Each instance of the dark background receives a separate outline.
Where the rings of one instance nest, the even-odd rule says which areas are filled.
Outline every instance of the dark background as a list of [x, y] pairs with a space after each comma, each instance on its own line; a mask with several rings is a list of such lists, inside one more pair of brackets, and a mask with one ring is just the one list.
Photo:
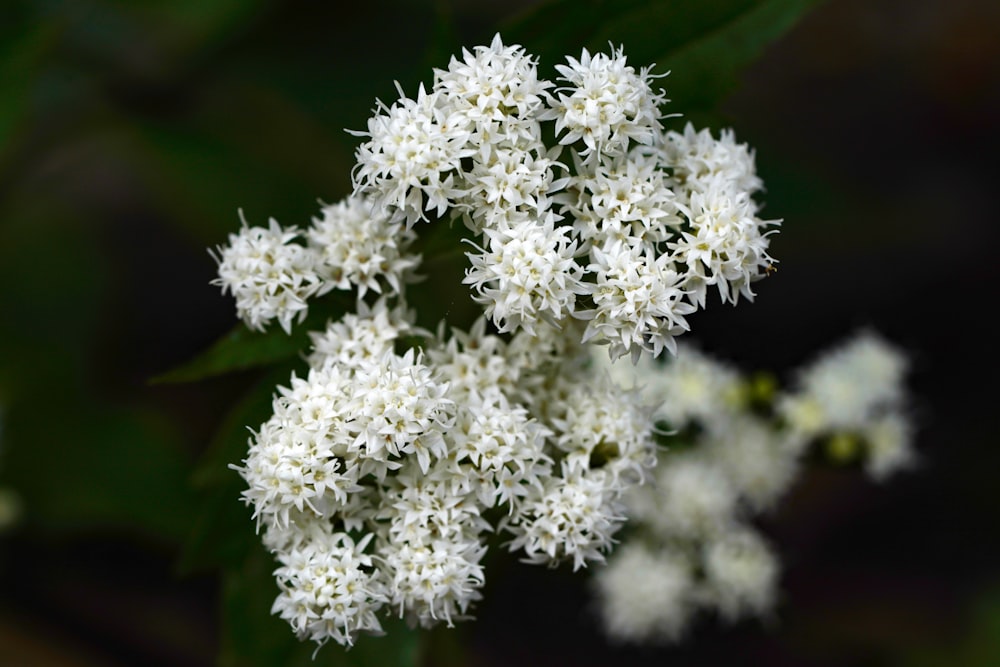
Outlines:
[[[340, 9], [309, 2], [178, 3], [171, 23], [155, 11], [131, 13], [126, 2], [38, 2], [0, 8], [0, 379], [0, 485], [17, 492], [24, 505], [20, 521], [0, 535], [0, 665], [210, 665], [219, 645], [219, 580], [209, 571], [177, 576], [176, 557], [200, 502], [188, 483], [196, 461], [251, 377], [243, 372], [189, 385], [148, 385], [149, 378], [191, 358], [234, 325], [231, 301], [208, 284], [216, 269], [206, 250], [238, 227], [238, 206], [252, 223], [306, 221], [319, 197], [330, 202], [347, 192], [354, 139], [339, 128], [362, 128], [376, 96], [393, 100], [392, 80], [425, 81], [437, 55], [428, 50], [445, 15], [458, 37], [488, 41], [498, 22], [516, 9], [488, 3], [361, 3]], [[986, 0], [833, 0], [819, 5], [750, 67], [721, 109], [739, 139], [755, 146], [769, 214], [785, 221], [771, 246], [780, 270], [760, 286], [756, 303], [708, 310], [693, 319], [694, 336], [710, 351], [750, 369], [790, 370], [862, 326], [871, 326], [908, 351], [920, 468], [876, 484], [855, 470], [817, 469], [804, 475], [778, 512], [761, 523], [783, 560], [782, 596], [774, 624], [700, 625], [681, 647], [656, 651], [607, 647], [595, 630], [579, 576], [513, 565], [490, 581], [476, 621], [459, 629], [478, 665], [1000, 665], [999, 447], [996, 432], [997, 197], [1000, 105], [1000, 4]]]

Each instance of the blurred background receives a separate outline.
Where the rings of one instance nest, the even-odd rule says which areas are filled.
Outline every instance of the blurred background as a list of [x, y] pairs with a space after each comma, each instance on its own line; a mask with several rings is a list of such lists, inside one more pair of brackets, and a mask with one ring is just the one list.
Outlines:
[[[210, 285], [216, 266], [207, 252], [239, 227], [238, 208], [251, 224], [308, 222], [318, 204], [347, 194], [356, 139], [342, 129], [363, 129], [376, 99], [395, 100], [394, 79], [410, 93], [462, 45], [480, 44], [541, 2], [375, 1], [338, 6], [295, 0], [9, 0], [0, 6], [0, 524], [0, 665], [243, 665], [239, 642], [266, 642], [247, 610], [267, 606], [275, 591], [246, 586], [269, 578], [267, 561], [244, 558], [257, 539], [230, 470], [206, 468], [224, 433], [240, 433], [251, 410], [229, 412], [263, 374], [251, 369], [188, 383], [150, 384], [150, 380], [195, 356], [236, 325], [232, 301]], [[491, 575], [475, 621], [434, 642], [464, 644], [471, 665], [1000, 665], [1000, 449], [997, 434], [996, 304], [1000, 135], [1000, 4], [988, 0], [828, 0], [810, 8], [705, 105], [670, 109], [734, 127], [737, 138], [756, 147], [768, 215], [785, 221], [771, 245], [780, 270], [760, 285], [756, 303], [709, 309], [692, 320], [695, 339], [711, 352], [751, 370], [788, 371], [863, 326], [872, 326], [909, 353], [920, 468], [876, 484], [855, 470], [810, 470], [762, 527], [783, 559], [782, 597], [774, 623], [717, 627], [702, 622], [682, 646], [656, 650], [609, 647], [596, 631], [580, 576], [508, 563], [503, 578]], [[245, 533], [236, 544], [213, 541], [213, 526], [245, 520]], [[636, 44], [623, 39], [626, 54], [657, 53], [655, 24]], [[614, 11], [615, 3], [579, 0], [579, 13]], [[284, 648], [260, 644], [260, 654], [275, 665]], [[314, 664], [339, 664], [333, 652], [321, 651]], [[547, 18], [558, 33], [563, 2]]]

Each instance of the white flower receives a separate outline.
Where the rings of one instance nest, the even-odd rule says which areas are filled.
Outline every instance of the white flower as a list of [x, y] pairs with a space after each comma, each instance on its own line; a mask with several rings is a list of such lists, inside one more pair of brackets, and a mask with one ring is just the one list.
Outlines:
[[443, 92], [459, 120], [464, 118], [466, 129], [474, 135], [470, 141], [480, 148], [480, 158], [484, 159], [495, 146], [518, 146], [539, 141], [540, 131], [535, 114], [544, 104], [543, 92], [552, 86], [550, 82], [538, 79], [535, 58], [527, 54], [520, 45], [505, 46], [497, 33], [489, 46], [477, 46], [471, 52], [463, 48], [462, 60], [452, 57], [447, 70], [435, 70], [434, 90]]
[[592, 356], [594, 363], [606, 368], [614, 381], [625, 387], [640, 387], [645, 400], [657, 406], [653, 419], [666, 422], [672, 429], [681, 429], [695, 422], [708, 431], [726, 430], [730, 422], [738, 412], [737, 397], [743, 382], [741, 376], [735, 368], [704, 353], [692, 343], [679, 342], [675, 354], [663, 361], [643, 356], [634, 364], [622, 360], [610, 361], [607, 355], [594, 350]]
[[633, 152], [626, 157], [605, 158], [595, 165], [594, 171], [573, 177], [569, 183], [580, 192], [579, 203], [568, 203], [566, 210], [574, 219], [574, 226], [586, 244], [606, 245], [614, 241], [639, 242], [643, 244], [654, 245], [672, 238], [682, 222], [674, 193], [665, 175], [653, 161]]
[[691, 193], [689, 204], [691, 223], [690, 231], [683, 231], [680, 239], [670, 244], [678, 259], [686, 263], [685, 286], [692, 294], [692, 300], [700, 306], [704, 306], [706, 287], [713, 285], [718, 289], [722, 302], [737, 303], [740, 294], [751, 301], [755, 296], [749, 285], [762, 277], [775, 261], [767, 252], [769, 243], [767, 227], [780, 224], [780, 220], [760, 220], [755, 214], [756, 207], [748, 193], [734, 189], [730, 181], [717, 177], [707, 184], [704, 190]]
[[467, 147], [470, 135], [460, 119], [451, 117], [456, 113], [449, 105], [442, 103], [440, 92], [427, 93], [421, 85], [416, 101], [403, 96], [389, 108], [381, 104], [380, 111], [370, 118], [367, 132], [355, 133], [370, 138], [356, 150], [357, 163], [353, 175], [355, 194], [370, 196], [376, 205], [390, 212], [393, 220], [405, 219], [408, 228], [418, 220], [426, 220], [426, 211], [435, 211], [438, 218], [449, 208], [460, 193], [460, 184], [456, 183], [457, 174], [461, 171], [461, 160], [475, 153], [475, 149]]
[[547, 479], [544, 490], [524, 502], [520, 510], [502, 524], [514, 537], [509, 544], [510, 551], [523, 549], [526, 562], [552, 565], [571, 560], [576, 571], [590, 561], [604, 562], [605, 553], [611, 549], [614, 534], [624, 522], [623, 508], [617, 500], [618, 495], [608, 475], [599, 470], [585, 472], [568, 470], [564, 465], [562, 478], [554, 477]]
[[[496, 392], [511, 393], [516, 386], [521, 369], [510, 363], [506, 355], [507, 343], [498, 336], [486, 333], [486, 319], [480, 316], [467, 332], [457, 329], [452, 329], [452, 335], [446, 343], [428, 348], [426, 353], [430, 363], [449, 386], [448, 396], [460, 405], [471, 395], [486, 396]], [[444, 328], [442, 323], [437, 339], [444, 340]]]
[[629, 518], [640, 521], [664, 538], [676, 537], [699, 538], [717, 534], [730, 526], [734, 518], [738, 499], [737, 493], [728, 477], [717, 467], [697, 456], [680, 454], [671, 456], [662, 456], [653, 481], [636, 489], [628, 496]]
[[[418, 460], [423, 471], [428, 468], [432, 458], [444, 456], [446, 446], [442, 435], [452, 424], [455, 404], [446, 397], [447, 385], [438, 383], [433, 377], [432, 372], [410, 348], [402, 357], [389, 350], [381, 359], [362, 364], [355, 373], [352, 385], [352, 396], [348, 406], [352, 419], [346, 426], [354, 438], [350, 451], [357, 454], [367, 463], [385, 463], [395, 467], [393, 460], [412, 453]], [[384, 475], [385, 468], [376, 464], [372, 469]]]
[[358, 302], [357, 313], [347, 313], [338, 321], [330, 322], [323, 332], [309, 332], [312, 350], [308, 358], [309, 365], [314, 368], [320, 368], [328, 363], [335, 363], [343, 367], [356, 368], [364, 362], [379, 359], [388, 351], [393, 349], [395, 340], [405, 335], [431, 335], [414, 326], [415, 314], [402, 303], [390, 309], [386, 298], [382, 297], [371, 306], [362, 301]]
[[803, 401], [821, 412], [821, 417], [815, 419], [821, 425], [815, 430], [846, 430], [859, 429], [879, 415], [891, 410], [899, 410], [904, 396], [903, 378], [907, 369], [907, 362], [904, 355], [871, 331], [861, 331], [846, 342], [823, 354], [817, 360], [800, 371], [797, 380], [798, 390], [791, 395], [793, 413], [804, 410]]
[[709, 601], [715, 606], [726, 620], [734, 620], [747, 615], [761, 615], [769, 611], [774, 601], [776, 580], [778, 573], [778, 563], [772, 551], [758, 534], [746, 528], [733, 530], [708, 543], [705, 548], [704, 564]]
[[412, 622], [427, 628], [442, 620], [451, 626], [453, 621], [466, 619], [470, 604], [481, 597], [479, 590], [484, 582], [484, 572], [480, 561], [487, 550], [478, 537], [491, 526], [480, 515], [480, 508], [464, 494], [455, 492], [451, 479], [435, 470], [429, 472], [408, 464], [395, 478], [386, 481], [379, 519], [389, 523], [383, 527], [378, 549], [379, 559], [384, 563], [389, 586], [390, 603]]
[[457, 463], [471, 466], [475, 471], [468, 471], [463, 486], [476, 496], [479, 503], [486, 509], [498, 504], [508, 504], [511, 511], [533, 489], [541, 489], [544, 480], [550, 473], [550, 459], [544, 452], [545, 439], [552, 435], [550, 430], [530, 417], [523, 405], [513, 404], [501, 393], [495, 392], [482, 397], [475, 393], [467, 395], [459, 405], [455, 424], [448, 434], [450, 442], [450, 457]]
[[660, 121], [662, 115], [658, 107], [666, 100], [662, 91], [654, 91], [651, 86], [650, 67], [637, 72], [627, 64], [621, 47], [609, 54], [598, 53], [592, 57], [585, 48], [579, 60], [567, 56], [568, 65], [555, 65], [566, 85], [557, 89], [558, 97], [550, 103], [551, 109], [539, 115], [545, 120], [554, 119], [560, 143], [566, 145], [581, 141], [585, 144], [582, 155], [620, 155], [628, 151], [630, 140], [642, 144], [651, 144], [662, 128]]
[[586, 268], [595, 281], [583, 283], [595, 306], [592, 310], [578, 311], [576, 316], [589, 321], [583, 342], [591, 341], [609, 346], [609, 355], [614, 359], [629, 353], [635, 361], [644, 350], [657, 357], [665, 348], [673, 352], [677, 349], [674, 338], [689, 328], [684, 316], [694, 311], [694, 307], [683, 300], [685, 293], [679, 285], [681, 279], [668, 255], [656, 256], [651, 249], [616, 242], [605, 248], [591, 249], [592, 263]]
[[279, 395], [273, 400], [274, 414], [254, 435], [242, 467], [233, 466], [249, 485], [242, 495], [246, 502], [253, 505], [255, 519], [288, 526], [290, 513], [306, 512], [325, 517], [339, 505], [346, 503], [348, 494], [357, 490], [357, 470], [348, 449], [350, 442], [345, 426], [351, 416], [345, 412], [350, 379], [336, 368], [321, 370], [312, 369], [306, 379], [292, 377], [290, 387], [279, 387]]
[[756, 172], [754, 153], [746, 144], [737, 144], [732, 129], [721, 130], [720, 137], [717, 141], [708, 129], [696, 131], [691, 123], [687, 123], [682, 134], [674, 131], [667, 132], [661, 145], [662, 159], [665, 165], [672, 168], [674, 177], [686, 192], [705, 190], [710, 183], [720, 177], [731, 184], [734, 190], [752, 195], [764, 187]]
[[308, 306], [307, 299], [328, 289], [316, 270], [317, 258], [315, 251], [291, 242], [300, 234], [296, 227], [283, 228], [271, 218], [268, 228], [247, 227], [245, 219], [240, 234], [229, 234], [228, 245], [218, 247], [213, 256], [218, 264], [218, 277], [210, 282], [235, 296], [237, 313], [249, 328], [262, 331], [271, 320], [277, 318], [283, 329], [289, 333], [296, 318], [300, 322], [306, 317]]
[[[239, 471], [263, 542], [279, 563], [274, 575], [281, 591], [273, 608], [301, 638], [350, 645], [360, 633], [382, 631], [376, 616], [383, 609], [424, 628], [468, 619], [485, 583], [486, 531], [504, 531], [526, 562], [579, 567], [614, 556], [595, 581], [609, 635], [625, 641], [678, 640], [701, 603], [720, 607], [728, 616], [761, 611], [770, 601], [767, 553], [727, 542], [743, 514], [767, 508], [791, 479], [798, 451], [784, 444], [808, 440], [799, 427], [780, 437], [733, 399], [741, 385], [739, 374], [691, 351], [671, 365], [651, 363], [689, 327], [685, 318], [705, 303], [707, 287], [715, 284], [725, 302], [753, 296], [748, 285], [769, 267], [767, 228], [751, 195], [761, 189], [750, 150], [725, 131], [717, 141], [707, 132], [663, 133], [661, 105], [666, 100], [649, 70], [630, 67], [621, 48], [557, 65], [560, 86], [538, 78], [535, 57], [495, 36], [489, 45], [467, 49], [435, 72], [432, 86], [388, 105], [378, 102], [356, 149], [352, 195], [322, 208], [307, 230], [246, 227], [217, 252], [219, 286], [236, 297], [238, 314], [254, 329], [276, 318], [286, 331], [305, 317], [308, 299], [334, 289], [354, 291], [356, 306], [309, 335], [308, 372], [276, 390], [271, 415], [253, 435]], [[467, 331], [443, 318], [433, 334], [420, 326], [403, 293], [420, 261], [417, 248], [449, 262], [447, 240], [473, 243], [464, 279], [481, 311]], [[896, 372], [877, 354], [868, 354], [873, 388], [854, 434], [870, 447], [870, 471], [879, 476], [909, 460], [906, 429], [894, 420]], [[846, 420], [822, 403], [839, 378], [804, 376], [800, 405], [820, 404], [820, 429]], [[654, 544], [634, 543], [610, 554], [628, 515]], [[697, 452], [657, 456], [657, 437], [689, 437]], [[427, 237], [417, 221], [466, 225]], [[628, 355], [632, 374], [619, 373], [609, 362]], [[658, 419], [683, 432], [664, 434], [653, 428]], [[599, 363], [592, 356], [597, 345], [607, 353]]]
[[395, 292], [399, 292], [408, 273], [419, 264], [419, 257], [406, 254], [407, 247], [416, 239], [416, 234], [397, 223], [390, 222], [388, 215], [363, 197], [350, 196], [337, 203], [323, 206], [320, 217], [314, 219], [311, 227], [307, 229], [309, 244], [316, 249], [321, 259], [317, 267], [327, 281], [338, 289], [357, 287], [359, 298], [363, 297], [368, 289], [381, 293], [380, 279], [388, 283]]
[[759, 512], [772, 508], [778, 499], [789, 487], [800, 472], [797, 448], [787, 446], [783, 436], [753, 417], [747, 415], [733, 421], [724, 431], [719, 430], [702, 442], [709, 460], [718, 465], [732, 483], [734, 491], [746, 502], [752, 511]]
[[912, 446], [913, 428], [909, 418], [900, 413], [890, 413], [876, 419], [864, 429], [863, 436], [867, 446], [867, 454], [865, 468], [868, 474], [876, 480], [882, 480], [901, 469], [912, 466], [918, 461]]
[[604, 632], [614, 641], [628, 643], [666, 643], [679, 640], [689, 625], [694, 609], [692, 564], [681, 554], [666, 550], [655, 551], [640, 541], [631, 541], [614, 550], [606, 565], [595, 570], [592, 586], [595, 591]]
[[363, 553], [371, 535], [356, 544], [345, 533], [335, 533], [312, 540], [287, 552], [279, 552], [277, 556], [281, 565], [274, 573], [281, 592], [273, 604], [272, 612], [290, 623], [297, 636], [314, 641], [321, 645], [331, 639], [342, 645], [351, 645], [360, 633], [367, 632], [378, 634], [383, 632], [376, 614], [386, 600], [384, 587], [377, 575], [370, 555]]
[[468, 187], [460, 205], [468, 209], [464, 218], [467, 226], [477, 233], [489, 228], [495, 228], [506, 222], [513, 222], [514, 214], [518, 212], [537, 218], [545, 216], [550, 205], [549, 196], [561, 186], [562, 181], [556, 182], [554, 178], [554, 169], [559, 165], [552, 156], [539, 151], [516, 148], [497, 148], [484, 159], [475, 159], [465, 176]]
[[484, 232], [489, 241], [487, 249], [478, 254], [468, 253], [472, 264], [463, 282], [473, 285], [475, 300], [485, 306], [486, 315], [492, 319], [501, 333], [523, 328], [531, 334], [537, 321], [556, 322], [572, 314], [577, 292], [581, 290], [580, 281], [582, 270], [575, 261], [576, 242], [569, 239], [567, 227], [555, 227], [555, 215], [550, 212], [540, 221], [527, 216], [515, 218], [495, 228], [487, 228]]
[[379, 555], [385, 562], [390, 584], [390, 604], [398, 609], [400, 614], [423, 627], [431, 627], [441, 620], [451, 627], [456, 620], [465, 620], [471, 603], [481, 598], [479, 590], [484, 584], [485, 576], [481, 561], [486, 549], [476, 540], [449, 535], [439, 538], [428, 537], [421, 541], [391, 541], [384, 546]]
[[599, 468], [607, 472], [612, 482], [612, 491], [621, 493], [631, 486], [643, 482], [656, 463], [655, 443], [652, 436], [652, 423], [653, 406], [644, 400], [640, 390], [623, 388], [611, 382], [609, 378], [594, 373], [589, 383], [573, 384], [567, 395], [560, 397], [559, 405], [550, 409], [550, 421], [555, 431], [555, 445], [565, 453], [564, 466], [582, 472], [592, 468]]

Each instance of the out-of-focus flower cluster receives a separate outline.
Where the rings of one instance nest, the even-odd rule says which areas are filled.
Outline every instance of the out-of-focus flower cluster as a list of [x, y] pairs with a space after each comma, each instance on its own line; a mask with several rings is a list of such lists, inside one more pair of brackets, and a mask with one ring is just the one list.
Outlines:
[[820, 453], [842, 462], [860, 463], [871, 478], [879, 480], [915, 463], [904, 380], [907, 363], [903, 353], [871, 331], [863, 331], [797, 371], [788, 390], [779, 390], [767, 376], [752, 378], [685, 343], [666, 365], [647, 360], [637, 365], [613, 364], [612, 376], [624, 386], [642, 386], [642, 396], [662, 400], [655, 418], [661, 427], [669, 427], [676, 444], [660, 456], [650, 482], [625, 494], [629, 533], [592, 580], [597, 608], [610, 639], [634, 643], [666, 643], [680, 640], [700, 613], [715, 613], [724, 621], [771, 615], [777, 596], [779, 561], [768, 541], [752, 526], [753, 517], [772, 510], [799, 475], [805, 454]]
[[[555, 82], [539, 78], [534, 57], [496, 37], [490, 45], [464, 51], [413, 97], [377, 106], [357, 150], [351, 195], [323, 208], [308, 228], [246, 225], [215, 251], [219, 285], [236, 299], [237, 313], [250, 328], [262, 330], [275, 320], [286, 332], [305, 319], [310, 301], [334, 290], [354, 293], [356, 308], [311, 334], [307, 369], [276, 390], [271, 417], [255, 429], [239, 471], [248, 486], [242, 495], [277, 563], [278, 596], [273, 608], [302, 639], [351, 645], [361, 632], [379, 633], [386, 613], [424, 627], [468, 618], [485, 582], [483, 560], [492, 534], [528, 562], [577, 568], [605, 559], [627, 517], [701, 558], [713, 603], [732, 616], [767, 608], [776, 567], [768, 547], [738, 519], [737, 506], [763, 510], [793, 478], [799, 442], [843, 426], [840, 413], [816, 416], [807, 392], [780, 404], [799, 418], [779, 441], [771, 428], [727, 403], [740, 382], [689, 353], [642, 385], [618, 380], [610, 362], [624, 356], [643, 369], [688, 329], [687, 317], [717, 293], [724, 304], [753, 298], [751, 284], [771, 269], [767, 240], [778, 221], [760, 219], [753, 151], [724, 130], [718, 139], [689, 125], [679, 132], [663, 128], [665, 95], [649, 70], [630, 67], [621, 50], [566, 59]], [[683, 625], [656, 604], [687, 610], [694, 602], [691, 562], [631, 542], [598, 579], [613, 636], [676, 634]], [[444, 284], [433, 275], [419, 288], [420, 236], [429, 225], [443, 227], [469, 261], [463, 285]], [[432, 322], [409, 306], [407, 290], [467, 291], [483, 313], [473, 323]], [[658, 466], [658, 421], [677, 429], [698, 422], [707, 441], [697, 455], [678, 454]], [[638, 608], [612, 591], [631, 587], [647, 595]]]

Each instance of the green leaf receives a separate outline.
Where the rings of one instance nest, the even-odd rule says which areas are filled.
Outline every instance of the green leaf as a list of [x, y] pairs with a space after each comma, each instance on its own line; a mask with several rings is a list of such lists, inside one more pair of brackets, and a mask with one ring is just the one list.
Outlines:
[[685, 41], [680, 47], [671, 47], [652, 57], [661, 67], [672, 72], [668, 78], [668, 95], [676, 104], [676, 109], [685, 116], [712, 111], [738, 84], [739, 74], [762, 54], [766, 46], [778, 38], [794, 25], [809, 10], [821, 0], [766, 0], [752, 5], [728, 17], [698, 37]]
[[232, 464], [238, 464], [246, 457], [251, 428], [255, 429], [271, 415], [272, 398], [279, 383], [287, 383], [290, 371], [287, 363], [267, 373], [257, 381], [225, 416], [191, 478], [191, 484], [202, 496], [198, 511], [191, 525], [177, 562], [177, 570], [183, 574], [214, 569], [221, 565], [228, 568], [238, 567], [260, 540], [255, 533], [251, 510], [242, 501], [240, 496], [246, 485], [237, 472], [228, 467]]
[[155, 384], [178, 383], [196, 381], [231, 372], [253, 369], [289, 359], [303, 352], [308, 342], [307, 328], [304, 323], [292, 330], [292, 334], [287, 334], [277, 325], [264, 332], [251, 331], [241, 324], [237, 326], [192, 360], [172, 370], [152, 378], [149, 383]]
[[54, 531], [83, 531], [98, 528], [127, 529], [159, 541], [179, 544], [195, 515], [195, 499], [186, 482], [189, 464], [180, 451], [168, 423], [159, 415], [135, 407], [113, 408], [89, 403], [87, 399], [71, 394], [55, 396], [50, 392], [44, 396], [28, 397], [11, 405], [5, 423], [3, 482], [12, 485], [22, 498], [29, 522]]
[[270, 216], [285, 225], [307, 225], [320, 209], [319, 200], [335, 202], [349, 190], [349, 150], [333, 138], [333, 132], [273, 91], [217, 83], [189, 116], [169, 121], [122, 118], [131, 133], [130, 158], [158, 207], [195, 241], [208, 245], [220, 242], [239, 227], [238, 210], [243, 209], [250, 225], [265, 224]]
[[555, 0], [509, 22], [503, 32], [505, 41], [522, 44], [548, 67], [565, 61], [566, 56], [578, 57], [583, 47], [592, 52], [607, 52], [611, 45], [623, 47], [630, 64], [638, 68], [655, 64], [654, 73], [671, 72], [662, 83], [671, 102], [668, 111], [687, 115], [711, 111], [734, 87], [742, 70], [757, 58], [766, 46], [790, 27], [819, 0], [720, 0], [716, 2], [700, 3], [654, 0]]
[[218, 663], [222, 667], [259, 667], [272, 666], [291, 667], [308, 664], [312, 647], [297, 641], [289, 625], [271, 614], [271, 606], [279, 591], [272, 573], [276, 566], [262, 545], [258, 544], [238, 569], [225, 572], [222, 581], [222, 632]]
[[325, 329], [326, 323], [332, 319], [339, 319], [354, 303], [353, 293], [333, 292], [312, 300], [308, 314], [303, 322], [294, 325], [289, 335], [274, 322], [266, 332], [251, 331], [241, 323], [193, 359], [180, 366], [150, 379], [151, 384], [181, 383], [201, 380], [232, 372], [249, 370], [304, 357], [310, 344], [309, 332]]
[[0, 20], [5, 20], [0, 35], [0, 161], [7, 156], [16, 142], [18, 131], [28, 115], [32, 99], [32, 92], [45, 55], [53, 43], [57, 31], [48, 25], [23, 25], [17, 31], [13, 18], [0, 16]]

